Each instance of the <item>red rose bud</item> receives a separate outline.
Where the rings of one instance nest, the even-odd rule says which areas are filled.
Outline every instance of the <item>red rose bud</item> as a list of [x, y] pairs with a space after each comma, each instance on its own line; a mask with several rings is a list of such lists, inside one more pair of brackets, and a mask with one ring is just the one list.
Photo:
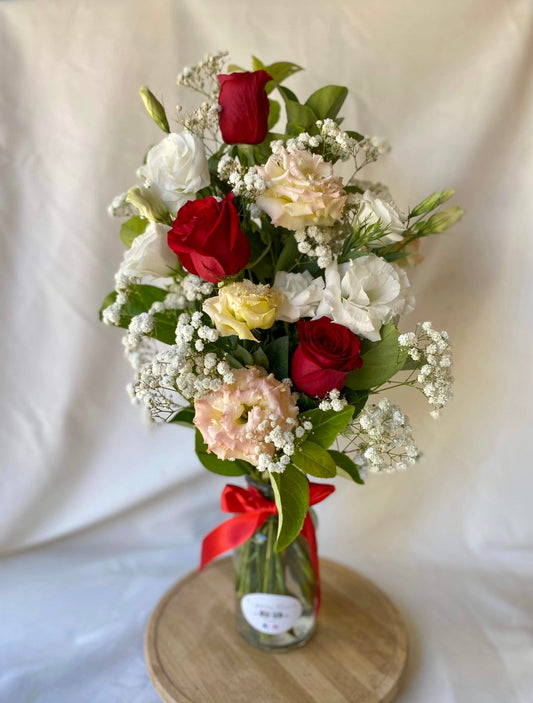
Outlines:
[[241, 229], [237, 210], [233, 202], [233, 195], [229, 194], [220, 202], [210, 196], [203, 199], [189, 201], [177, 212], [177, 216], [167, 236], [168, 246], [178, 257], [183, 267], [188, 271], [210, 282], [217, 282], [230, 275], [236, 274], [247, 265], [250, 257], [250, 244]]
[[269, 102], [265, 89], [266, 83], [271, 80], [271, 76], [263, 70], [252, 72], [237, 72], [227, 75], [218, 75], [218, 80], [220, 85], [219, 104], [222, 108], [219, 118], [219, 123], [223, 139], [228, 144], [259, 144], [265, 139], [268, 129]]
[[363, 361], [360, 356], [361, 343], [358, 337], [350, 330], [326, 317], [322, 317], [316, 320], [297, 322], [297, 329], [300, 342], [293, 356], [291, 368], [293, 380], [298, 389], [311, 396], [323, 397], [330, 391], [334, 389], [342, 390], [349, 372], [362, 366]]

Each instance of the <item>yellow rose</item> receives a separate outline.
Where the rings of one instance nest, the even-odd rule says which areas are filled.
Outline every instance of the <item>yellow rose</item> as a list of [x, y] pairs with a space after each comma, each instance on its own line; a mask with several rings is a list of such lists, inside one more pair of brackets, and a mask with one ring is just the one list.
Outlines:
[[266, 285], [255, 284], [248, 280], [227, 285], [222, 288], [217, 296], [204, 301], [203, 309], [210, 317], [219, 333], [223, 336], [237, 335], [240, 339], [257, 340], [250, 331], [257, 328], [268, 329], [274, 324], [276, 317], [276, 307], [282, 302], [282, 294]]

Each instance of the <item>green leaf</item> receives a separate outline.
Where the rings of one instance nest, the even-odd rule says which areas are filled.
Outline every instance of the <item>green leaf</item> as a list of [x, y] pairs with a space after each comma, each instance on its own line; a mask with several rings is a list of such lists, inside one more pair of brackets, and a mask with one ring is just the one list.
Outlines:
[[272, 77], [273, 83], [272, 87], [269, 90], [267, 85], [267, 93], [274, 88], [285, 80], [292, 75], [304, 69], [291, 62], [277, 62], [263, 67], [266, 72]]
[[148, 224], [148, 220], [138, 216], [133, 216], [121, 225], [120, 236], [123, 243], [129, 248], [136, 237], [144, 233]]
[[409, 214], [409, 217], [415, 217], [426, 214], [430, 212], [438, 207], [449, 199], [454, 195], [455, 191], [451, 189], [447, 189], [442, 191], [436, 192], [425, 198], [422, 202], [415, 206]]
[[271, 155], [270, 142], [271, 140], [267, 137], [261, 144], [253, 145], [253, 156], [255, 164], [264, 164], [268, 159]]
[[365, 136], [357, 132], [350, 130], [346, 130], [346, 134], [350, 137], [354, 139], [359, 142], [360, 141], [364, 140]]
[[[163, 300], [168, 292], [155, 286], [145, 285], [137, 285], [132, 287], [128, 295], [128, 300], [123, 308], [118, 326], [127, 329], [133, 317], [149, 310], [153, 302]], [[148, 335], [166, 344], [173, 345], [175, 341], [175, 331], [180, 310], [168, 310], [154, 315], [154, 326], [152, 332]], [[116, 292], [111, 292], [104, 300], [100, 309], [100, 319], [102, 319], [102, 311], [116, 300]]]
[[[148, 310], [154, 301], [163, 300], [166, 296], [168, 292], [155, 286], [143, 285], [132, 286], [131, 291], [128, 296], [128, 301], [123, 309], [119, 325], [120, 327], [127, 328], [132, 317]], [[109, 294], [105, 298], [100, 309], [100, 319], [102, 319], [102, 314], [103, 310], [115, 301], [117, 295], [114, 291]]]
[[152, 332], [148, 335], [168, 345], [174, 345], [176, 340], [175, 341], [177, 323], [180, 312], [175, 310], [168, 310], [161, 313], [154, 313], [154, 326]]
[[269, 360], [267, 356], [261, 347], [258, 347], [252, 354], [253, 360], [253, 364], [264, 367], [268, 371], [270, 368], [270, 364]]
[[269, 99], [269, 103], [270, 109], [269, 107], [268, 124], [268, 130], [270, 130], [275, 126], [279, 119], [280, 115], [280, 103], [274, 100]]
[[264, 65], [257, 57], [253, 56], [252, 57], [252, 63], [253, 71], [265, 70], [265, 66]]
[[334, 450], [329, 450], [329, 454], [335, 462], [337, 467], [343, 471], [350, 478], [358, 484], [364, 485], [364, 482], [359, 473], [359, 468], [351, 458], [342, 452]]
[[287, 101], [292, 101], [298, 103], [300, 102], [294, 92], [284, 86], [277, 85], [278, 91], [281, 95], [286, 105]]
[[295, 452], [291, 458], [292, 463], [303, 472], [316, 477], [325, 478], [333, 478], [336, 474], [336, 465], [326, 449], [312, 441], [306, 440]]
[[344, 187], [345, 192], [356, 194], [363, 194], [364, 192], [363, 188], [360, 187], [355, 185], [349, 185]]
[[275, 549], [279, 552], [286, 548], [300, 533], [309, 507], [309, 484], [307, 478], [294, 466], [289, 464], [283, 473], [272, 473], [270, 477], [279, 518], [276, 545]]
[[305, 412], [317, 408], [319, 404], [320, 400], [312, 397], [302, 392], [298, 392], [298, 400], [297, 402], [300, 412]]
[[282, 380], [289, 377], [289, 338], [285, 336], [276, 339], [272, 342], [264, 347], [264, 351], [267, 356], [270, 363], [270, 367], [271, 371], [277, 379]]
[[242, 345], [237, 345], [232, 355], [244, 366], [249, 365], [253, 365], [254, 361], [252, 356]]
[[148, 113], [155, 123], [166, 133], [171, 133], [165, 111], [161, 103], [154, 95], [147, 86], [143, 85], [138, 91]]
[[117, 295], [116, 291], [113, 291], [107, 294], [102, 303], [98, 315], [101, 322], [103, 319], [102, 314], [105, 309], [115, 302]]
[[420, 368], [422, 364], [422, 360], [418, 360], [418, 361], [413, 359], [409, 356], [407, 356], [406, 360], [402, 368], [402, 371], [411, 371]]
[[298, 257], [298, 247], [293, 233], [291, 233], [288, 237], [286, 242], [278, 258], [275, 269], [276, 272], [281, 271], [291, 271]]
[[369, 392], [365, 390], [366, 391], [357, 391], [346, 388], [344, 390], [344, 394], [349, 403], [354, 407], [354, 410], [352, 419], [357, 418], [365, 406], [369, 396]]
[[193, 419], [195, 415], [194, 407], [190, 406], [184, 408], [176, 413], [168, 423], [174, 423], [184, 425], [189, 427], [194, 426]]
[[326, 449], [334, 442], [337, 437], [346, 427], [352, 418], [354, 411], [354, 406], [348, 405], [339, 412], [331, 410], [325, 411], [318, 409], [311, 410], [301, 414], [299, 418], [300, 424], [306, 420], [308, 420], [314, 425], [309, 435], [310, 439], [315, 443]]
[[365, 351], [360, 355], [364, 362], [362, 367], [353, 371], [348, 375], [345, 385], [349, 388], [355, 390], [366, 390], [380, 386], [401, 370], [405, 362], [408, 351], [406, 347], [400, 347], [398, 340], [399, 333], [394, 324], [390, 322], [381, 328], [381, 341], [367, 343]]
[[286, 100], [286, 109], [288, 122], [303, 128], [299, 131], [303, 131], [313, 127], [318, 118], [314, 112], [309, 106], [301, 104], [292, 100]]
[[243, 368], [244, 365], [234, 356], [230, 354], [226, 354], [225, 360], [229, 365], [230, 367], [234, 369], [238, 369]]
[[229, 64], [227, 68], [228, 73], [239, 72], [246, 72], [246, 69], [243, 68], [235, 64]]
[[348, 89], [341, 86], [329, 85], [315, 91], [308, 99], [305, 104], [312, 109], [317, 118], [323, 120], [327, 118], [335, 119], [341, 108], [348, 94]]
[[195, 440], [195, 450], [200, 461], [203, 466], [210, 471], [217, 474], [227, 476], [236, 476], [250, 473], [247, 462], [239, 460], [232, 461], [228, 460], [222, 460], [207, 451], [207, 447], [203, 440], [201, 433], [197, 429]]

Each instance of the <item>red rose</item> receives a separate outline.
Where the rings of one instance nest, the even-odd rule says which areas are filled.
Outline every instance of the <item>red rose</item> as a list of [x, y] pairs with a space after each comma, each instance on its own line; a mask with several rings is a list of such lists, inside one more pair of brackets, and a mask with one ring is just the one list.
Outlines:
[[300, 342], [292, 358], [292, 378], [296, 386], [305, 393], [312, 396], [324, 397], [332, 389], [342, 389], [349, 372], [362, 366], [363, 361], [359, 356], [361, 345], [359, 338], [350, 330], [326, 317], [322, 317], [316, 320], [297, 322], [297, 329]]
[[177, 216], [167, 236], [168, 245], [177, 256], [185, 269], [209, 282], [217, 282], [230, 275], [236, 274], [247, 265], [250, 257], [250, 244], [241, 229], [237, 210], [233, 202], [233, 195], [229, 194], [220, 202], [210, 196], [203, 199], [189, 201], [177, 211]]
[[223, 139], [228, 144], [259, 144], [265, 139], [268, 129], [269, 102], [265, 89], [266, 83], [271, 80], [271, 76], [263, 70], [252, 72], [237, 72], [227, 75], [218, 75], [220, 87], [219, 104], [222, 108], [219, 118], [219, 123]]

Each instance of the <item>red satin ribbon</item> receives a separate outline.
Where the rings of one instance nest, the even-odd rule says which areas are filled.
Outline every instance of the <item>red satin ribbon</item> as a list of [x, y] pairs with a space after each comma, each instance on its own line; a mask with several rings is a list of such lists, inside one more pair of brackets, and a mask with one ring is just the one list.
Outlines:
[[[214, 529], [203, 539], [200, 570], [204, 568], [209, 562], [219, 555], [242, 544], [254, 534], [264, 523], [270, 515], [277, 514], [276, 504], [263, 496], [254, 488], [245, 489], [239, 486], [229, 484], [225, 486], [221, 499], [221, 507], [224, 512], [237, 514]], [[311, 563], [317, 577], [317, 613], [320, 606], [320, 588], [319, 565], [315, 530], [309, 511], [305, 518], [301, 532], [309, 545]], [[334, 486], [323, 484], [309, 483], [310, 495], [309, 504], [314, 505], [324, 500], [335, 490]]]

